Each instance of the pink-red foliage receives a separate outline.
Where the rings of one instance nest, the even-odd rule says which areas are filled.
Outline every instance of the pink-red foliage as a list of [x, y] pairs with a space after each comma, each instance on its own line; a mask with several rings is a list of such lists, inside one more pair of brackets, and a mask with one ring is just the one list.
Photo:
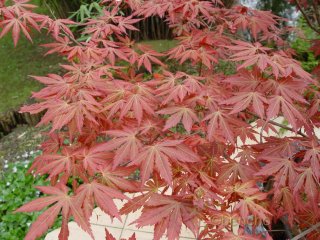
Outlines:
[[[57, 53], [67, 58], [69, 63], [61, 66], [65, 74], [33, 78], [46, 86], [40, 91], [32, 95], [39, 103], [23, 107], [21, 111], [33, 113], [46, 111], [39, 125], [50, 124], [51, 129], [41, 147], [43, 154], [35, 159], [29, 172], [48, 176], [51, 187], [36, 187], [47, 195], [26, 204], [16, 211], [23, 212], [38, 211], [47, 208], [31, 226], [26, 239], [35, 239], [45, 233], [60, 213], [63, 218], [60, 240], [68, 239], [68, 219], [72, 216], [82, 229], [92, 235], [89, 219], [96, 205], [112, 218], [118, 218], [141, 209], [143, 214], [134, 222], [139, 228], [148, 225], [154, 226], [154, 240], [166, 235], [169, 240], [178, 239], [183, 224], [201, 239], [270, 239], [267, 226], [262, 233], [250, 234], [245, 227], [249, 224], [253, 229], [279, 219], [287, 219], [290, 226], [297, 226], [301, 230], [320, 221], [319, 206], [320, 144], [314, 129], [319, 126], [319, 99], [318, 84], [292, 57], [289, 46], [280, 36], [286, 32], [278, 27], [281, 19], [268, 12], [255, 10], [242, 6], [235, 6], [227, 10], [219, 0], [152, 0], [102, 1], [105, 7], [101, 16], [88, 20], [82, 27], [82, 34], [88, 36], [88, 41], [78, 41], [69, 28], [77, 23], [33, 13], [34, 6], [26, 0], [14, 0], [10, 7], [0, 0], [0, 38], [11, 31], [15, 46], [22, 34], [31, 41], [31, 29], [49, 32], [54, 41], [44, 46], [49, 49], [48, 54]], [[176, 35], [177, 46], [164, 53], [158, 53], [149, 46], [134, 43], [127, 32], [138, 30], [134, 24], [150, 16], [161, 16]], [[293, 138], [276, 135], [280, 132], [278, 117], [284, 117], [290, 125], [282, 127], [296, 134]], [[231, 62], [237, 69], [236, 73], [227, 76], [219, 71], [219, 62]], [[112, 199], [127, 201], [122, 209], [118, 209]], [[133, 14], [125, 16], [119, 12], [129, 8]], [[136, 193], [133, 199], [126, 197], [125, 192]], [[311, 234], [309, 239], [319, 239], [319, 235]], [[233, 227], [235, 223], [240, 227], [237, 233]], [[107, 232], [106, 239], [115, 239]], [[206, 226], [200, 229], [200, 221]]]

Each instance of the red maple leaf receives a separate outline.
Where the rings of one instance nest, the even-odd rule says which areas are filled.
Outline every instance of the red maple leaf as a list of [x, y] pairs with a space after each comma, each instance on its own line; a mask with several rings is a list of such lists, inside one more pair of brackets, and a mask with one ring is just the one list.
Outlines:
[[271, 157], [264, 157], [263, 159], [269, 162], [266, 165], [262, 167], [260, 171], [255, 174], [262, 176], [273, 176], [275, 177], [275, 181], [276, 183], [274, 187], [279, 188], [287, 186], [293, 187], [296, 182], [295, 181], [297, 174], [297, 167], [294, 161], [287, 158]]
[[194, 234], [196, 237], [199, 230], [199, 223], [196, 219], [197, 212], [193, 208], [189, 201], [181, 201], [173, 199], [168, 196], [158, 195], [153, 195], [148, 201], [142, 211], [142, 214], [139, 219], [135, 221], [138, 227], [149, 225], [155, 225], [155, 239], [160, 239], [162, 235], [166, 232], [168, 239], [178, 239], [181, 230], [182, 224], [186, 225]]
[[172, 114], [166, 122], [166, 124], [163, 130], [165, 131], [166, 130], [170, 128], [176, 126], [182, 119], [182, 123], [187, 132], [190, 133], [192, 127], [194, 123], [194, 122], [198, 122], [199, 120], [195, 112], [191, 109], [187, 107], [182, 106], [180, 107], [169, 107], [161, 110], [156, 113], [165, 114]]
[[264, 108], [265, 109], [264, 105], [268, 103], [267, 99], [260, 93], [258, 92], [240, 92], [242, 93], [238, 93], [233, 97], [227, 100], [221, 102], [221, 104], [233, 105], [233, 110], [229, 113], [231, 114], [240, 112], [246, 109], [252, 104], [253, 110], [259, 117], [263, 119], [265, 114]]
[[170, 163], [188, 162], [190, 163], [199, 161], [199, 157], [184, 145], [182, 140], [167, 140], [166, 141], [160, 142], [153, 145], [143, 147], [140, 152], [137, 158], [133, 159], [130, 164], [140, 166], [140, 174], [142, 183], [145, 183], [149, 178], [153, 171], [156, 170], [167, 183], [171, 185], [172, 183], [172, 164]]
[[161, 53], [159, 53], [153, 50], [148, 46], [139, 44], [137, 48], [143, 52], [143, 54], [139, 56], [138, 64], [138, 68], [139, 68], [143, 65], [150, 73], [152, 72], [152, 68], [151, 63], [152, 62], [164, 67], [165, 65], [156, 57], [160, 57], [165, 55]]
[[107, 152], [110, 151], [116, 150], [115, 153], [113, 164], [113, 168], [115, 169], [115, 167], [125, 162], [126, 161], [134, 159], [138, 156], [138, 153], [142, 145], [138, 137], [137, 136], [138, 132], [130, 129], [129, 128], [125, 128], [122, 130], [110, 130], [106, 131], [106, 135], [107, 134], [114, 137], [114, 138], [105, 143], [100, 145], [97, 149], [98, 150]]
[[72, 216], [77, 224], [85, 231], [89, 233], [93, 237], [88, 219], [86, 219], [81, 208], [77, 201], [77, 197], [68, 195], [68, 188], [62, 185], [58, 187], [52, 187], [38, 186], [37, 189], [50, 196], [43, 197], [32, 201], [17, 209], [16, 212], [28, 212], [39, 211], [45, 207], [50, 206], [48, 209], [43, 212], [31, 226], [28, 233], [25, 238], [27, 240], [34, 240], [39, 237], [49, 229], [53, 225], [55, 220], [60, 212], [61, 210], [63, 219], [64, 225], [59, 235], [64, 236], [60, 239], [67, 240], [68, 234], [60, 234], [68, 231], [68, 227], [67, 223], [68, 219]]
[[104, 185], [95, 181], [83, 184], [77, 189], [76, 194], [76, 201], [78, 205], [82, 207], [86, 217], [90, 219], [94, 206], [95, 202], [104, 212], [112, 217], [116, 217], [121, 221], [120, 215], [116, 206], [114, 202], [113, 203], [113, 198], [124, 199], [128, 200], [128, 198], [119, 191], [112, 188]]
[[294, 194], [296, 194], [300, 191], [304, 192], [307, 196], [309, 201], [313, 203], [317, 202], [319, 198], [319, 194], [320, 184], [319, 179], [314, 175], [313, 170], [310, 166], [309, 168], [300, 168], [299, 171], [300, 173], [295, 180], [294, 190]]
[[234, 188], [234, 192], [238, 193], [241, 197], [241, 198], [234, 208], [233, 211], [238, 211], [242, 219], [248, 219], [249, 216], [252, 215], [256, 216], [259, 219], [265, 222], [270, 220], [272, 214], [262, 206], [261, 207], [261, 202], [262, 202], [267, 199], [267, 193], [260, 192], [256, 185], [257, 184], [253, 181], [248, 181], [242, 184], [238, 183], [237, 183]]

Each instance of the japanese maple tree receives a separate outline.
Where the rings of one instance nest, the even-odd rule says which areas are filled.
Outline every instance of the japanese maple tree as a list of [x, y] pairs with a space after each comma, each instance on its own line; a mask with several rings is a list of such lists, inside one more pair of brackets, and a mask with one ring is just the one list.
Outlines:
[[[46, 86], [34, 95], [38, 103], [21, 108], [22, 112], [36, 113], [45, 112], [39, 125], [51, 125], [46, 139], [41, 146], [42, 154], [34, 160], [29, 173], [46, 175], [51, 186], [37, 186], [46, 196], [27, 203], [16, 211], [25, 212], [45, 210], [31, 226], [25, 239], [32, 240], [46, 233], [58, 215], [63, 215], [59, 240], [69, 239], [68, 221], [71, 217], [85, 231], [91, 236], [90, 219], [94, 208], [98, 207], [113, 219], [141, 210], [143, 214], [134, 221], [137, 227], [154, 226], [154, 240], [166, 235], [169, 240], [178, 239], [184, 225], [199, 239], [272, 239], [268, 232], [275, 221], [281, 220], [294, 229], [302, 231], [319, 222], [320, 143], [315, 130], [320, 125], [319, 104], [319, 83], [294, 60], [289, 44], [281, 38], [288, 30], [279, 27], [282, 19], [268, 12], [255, 10], [241, 5], [226, 8], [220, 0], [105, 0], [100, 2], [103, 12], [81, 24], [65, 19], [55, 19], [32, 12], [35, 7], [26, 0], [13, 0], [11, 5], [0, 0], [0, 38], [11, 31], [14, 44], [18, 44], [21, 34], [32, 41], [31, 29], [51, 34], [53, 42], [45, 45], [49, 54], [57, 53], [68, 60], [61, 75], [51, 74], [33, 78]], [[166, 52], [159, 53], [150, 47], [130, 39], [129, 31], [138, 31], [136, 23], [152, 16], [161, 16], [176, 37], [176, 46]], [[224, 62], [236, 67], [234, 73], [222, 73], [219, 67]], [[307, 239], [319, 239], [319, 232], [309, 230]], [[125, 200], [123, 208], [117, 209], [113, 199]], [[76, 27], [80, 33], [74, 34], [70, 27]], [[282, 129], [293, 134], [281, 136]], [[106, 239], [115, 239], [106, 231]], [[284, 124], [278, 119], [285, 119], [289, 124]], [[136, 193], [132, 199], [126, 193]]]

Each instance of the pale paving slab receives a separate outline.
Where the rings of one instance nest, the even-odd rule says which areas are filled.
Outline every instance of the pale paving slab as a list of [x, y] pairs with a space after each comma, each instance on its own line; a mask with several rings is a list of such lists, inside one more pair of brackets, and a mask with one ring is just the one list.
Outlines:
[[[131, 230], [124, 230], [124, 231], [121, 236], [122, 238], [127, 239], [133, 235], [133, 233], [135, 233], [136, 239], [139, 240], [153, 240], [153, 233], [147, 232], [143, 232]], [[183, 240], [195, 240], [195, 239], [192, 234], [190, 237], [181, 237], [178, 239]], [[167, 239], [166, 237], [162, 237], [161, 240], [165, 240]]]
[[[69, 240], [91, 240], [92, 238], [85, 232], [74, 222], [72, 222], [68, 223], [70, 235], [69, 233]], [[95, 225], [92, 224], [91, 226], [94, 236], [95, 240], [105, 240], [105, 226]], [[112, 228], [108, 227], [108, 231], [117, 239], [120, 239], [120, 236], [122, 232], [122, 228]], [[58, 240], [58, 236], [60, 231], [60, 228], [49, 233], [45, 238], [45, 240]]]

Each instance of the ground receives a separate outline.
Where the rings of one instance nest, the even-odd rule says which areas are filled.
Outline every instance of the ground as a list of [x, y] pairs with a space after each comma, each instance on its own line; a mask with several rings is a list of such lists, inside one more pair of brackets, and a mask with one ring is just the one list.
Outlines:
[[6, 162], [11, 162], [18, 161], [28, 156], [32, 152], [36, 151], [38, 146], [42, 142], [43, 138], [40, 132], [44, 128], [37, 128], [24, 125], [19, 126], [12, 132], [6, 136], [0, 139], [0, 170]]

